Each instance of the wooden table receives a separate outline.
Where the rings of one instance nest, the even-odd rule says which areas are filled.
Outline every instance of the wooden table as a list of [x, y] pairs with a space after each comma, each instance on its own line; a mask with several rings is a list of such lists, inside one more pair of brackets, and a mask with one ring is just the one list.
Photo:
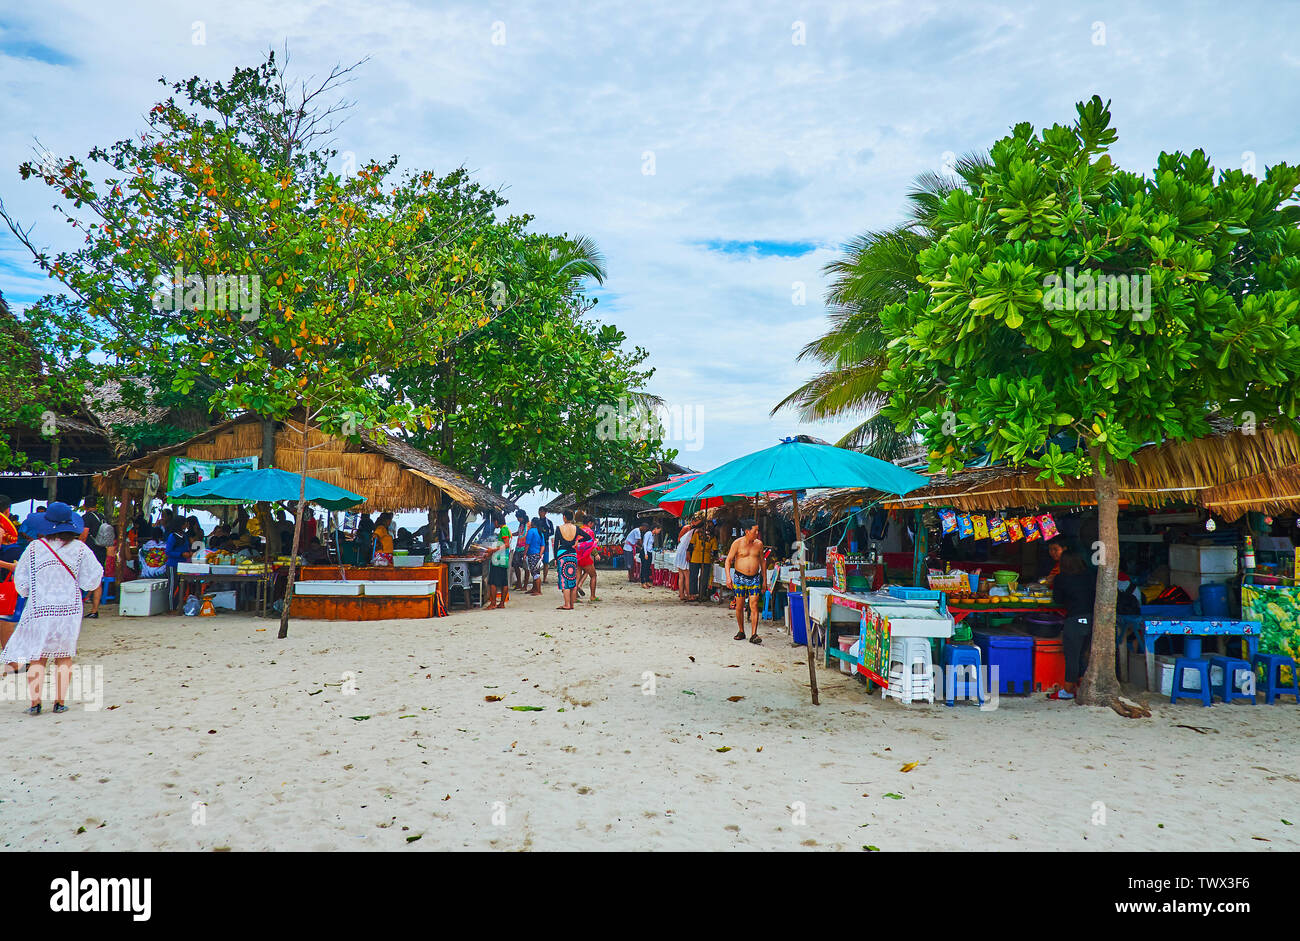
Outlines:
[[[270, 606], [271, 587], [279, 569], [262, 573], [250, 574], [219, 574], [188, 572], [177, 572], [177, 583], [179, 587], [187, 583], [196, 583], [200, 585], [199, 594], [204, 594], [203, 585], [210, 583], [254, 583], [257, 588], [254, 610], [261, 616], [265, 617]], [[183, 601], [171, 612], [178, 615], [182, 613]], [[182, 598], [186, 594], [182, 589]]]
[[971, 615], [981, 613], [1002, 615], [1028, 613], [1065, 615], [1065, 608], [1049, 605], [1037, 605], [1011, 604], [1005, 605], [985, 604], [965, 605], [957, 603], [948, 603], [948, 611], [954, 619], [954, 623], [959, 623]]
[[297, 580], [312, 581], [341, 579], [349, 581], [437, 581], [439, 594], [443, 609], [449, 611], [448, 598], [448, 565], [442, 562], [418, 566], [362, 566], [314, 565], [302, 567]]

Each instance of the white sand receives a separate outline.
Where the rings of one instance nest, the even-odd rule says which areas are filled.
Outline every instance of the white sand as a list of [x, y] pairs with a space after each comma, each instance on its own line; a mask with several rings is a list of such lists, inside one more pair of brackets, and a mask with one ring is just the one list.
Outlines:
[[[603, 574], [604, 602], [561, 613], [553, 583], [540, 599], [515, 595], [505, 612], [458, 612], [443, 620], [354, 623], [294, 621], [288, 641], [276, 640], [275, 626], [245, 616], [116, 618], [85, 622], [78, 664], [103, 667], [105, 709], [28, 718], [17, 701], [0, 702], [7, 758], [0, 776], [0, 845], [7, 849], [248, 850], [621, 849], [991, 849], [1264, 850], [1300, 848], [1298, 706], [1155, 704], [1153, 719], [1127, 721], [1110, 711], [1006, 696], [997, 711], [880, 702], [853, 679], [819, 668], [823, 705], [809, 705], [804, 651], [768, 625], [762, 648], [731, 640], [735, 624], [722, 606], [681, 606], [669, 590], [630, 587], [621, 573]], [[656, 673], [656, 695], [643, 695], [643, 672]], [[358, 691], [346, 696], [339, 685], [351, 672]], [[511, 712], [509, 705], [543, 706], [543, 712]], [[1214, 729], [1204, 735], [1175, 724]]]

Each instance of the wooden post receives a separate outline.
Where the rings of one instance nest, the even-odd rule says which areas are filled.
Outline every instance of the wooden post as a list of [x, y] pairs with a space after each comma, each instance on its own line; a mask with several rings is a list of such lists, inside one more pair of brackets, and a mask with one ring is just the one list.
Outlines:
[[123, 487], [118, 494], [120, 504], [118, 516], [115, 551], [115, 563], [114, 576], [116, 580], [117, 594], [120, 604], [121, 594], [121, 587], [124, 581], [129, 510], [131, 499], [127, 491]]
[[913, 583], [916, 587], [927, 588], [927, 571], [926, 562], [928, 554], [928, 535], [923, 522], [923, 509], [917, 507], [914, 511], [914, 522]]
[[[800, 553], [800, 591], [804, 593], [805, 618], [807, 639], [806, 648], [811, 690], [812, 704], [819, 705], [819, 695], [813, 648], [815, 640], [811, 618], [809, 617], [807, 602], [808, 596], [804, 586], [806, 582], [806, 545]], [[797, 541], [803, 541], [800, 515], [797, 492], [792, 495], [792, 502]]]

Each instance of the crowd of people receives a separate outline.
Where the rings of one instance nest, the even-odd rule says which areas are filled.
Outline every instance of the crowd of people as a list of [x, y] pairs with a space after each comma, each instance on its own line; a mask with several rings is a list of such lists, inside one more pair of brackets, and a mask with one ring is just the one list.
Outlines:
[[505, 608], [512, 582], [515, 590], [539, 596], [548, 578], [553, 552], [558, 586], [561, 593], [560, 610], [572, 610], [579, 598], [586, 598], [588, 603], [598, 602], [596, 562], [599, 558], [599, 521], [581, 511], [564, 510], [559, 526], [548, 518], [548, 511], [544, 507], [531, 520], [524, 510], [515, 512], [516, 528], [512, 533], [501, 514], [495, 514], [491, 520], [499, 547], [490, 556], [488, 578], [488, 609]]

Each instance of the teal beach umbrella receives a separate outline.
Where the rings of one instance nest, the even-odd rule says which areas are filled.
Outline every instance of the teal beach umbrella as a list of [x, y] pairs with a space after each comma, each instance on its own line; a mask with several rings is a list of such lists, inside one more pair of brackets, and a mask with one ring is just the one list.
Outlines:
[[[239, 472], [216, 477], [177, 489], [168, 494], [168, 502], [180, 505], [204, 505], [214, 500], [253, 503], [293, 502], [298, 500], [304, 477], [298, 474], [271, 468]], [[305, 497], [307, 502], [314, 503], [331, 510], [344, 510], [364, 502], [364, 498], [359, 495], [311, 477], [305, 477]]]

